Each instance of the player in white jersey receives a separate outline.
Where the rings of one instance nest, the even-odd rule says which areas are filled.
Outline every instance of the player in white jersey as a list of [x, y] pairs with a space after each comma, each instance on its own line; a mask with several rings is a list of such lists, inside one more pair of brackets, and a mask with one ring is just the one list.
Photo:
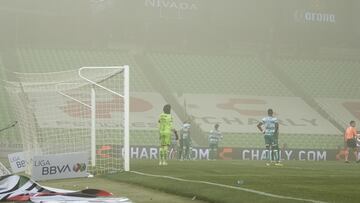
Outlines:
[[[268, 116], [263, 118], [261, 122], [257, 125], [258, 129], [264, 134], [265, 145], [266, 149], [266, 158], [269, 162], [271, 153], [271, 160], [275, 160], [276, 162], [275, 166], [276, 165], [281, 165], [279, 162], [280, 158], [279, 155], [278, 138], [278, 134], [279, 126], [278, 121], [276, 117], [273, 117], [273, 111], [272, 109], [268, 109]], [[268, 166], [271, 163], [267, 163]], [[263, 125], [264, 129], [262, 127]]]
[[185, 121], [181, 130], [180, 131], [180, 156], [180, 160], [190, 160], [192, 159], [191, 154], [192, 156], [192, 144], [191, 135], [190, 131], [191, 125], [189, 121]]
[[220, 141], [223, 137], [220, 131], [219, 130], [219, 124], [215, 124], [214, 129], [210, 131], [208, 138], [209, 148], [209, 160], [216, 160], [218, 155], [217, 154], [218, 149], [218, 145]]

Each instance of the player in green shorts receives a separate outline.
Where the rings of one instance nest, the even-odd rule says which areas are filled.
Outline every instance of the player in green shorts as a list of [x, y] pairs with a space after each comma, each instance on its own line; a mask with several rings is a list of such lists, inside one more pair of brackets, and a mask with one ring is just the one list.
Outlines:
[[272, 161], [273, 159], [276, 163], [276, 165], [281, 165], [280, 162], [280, 151], [278, 141], [279, 132], [278, 129], [276, 133], [274, 133], [271, 146], [272, 152]]
[[167, 158], [172, 159], [176, 159], [178, 158], [178, 154], [180, 150], [179, 149], [179, 141], [177, 135], [178, 134], [172, 133], [171, 139], [171, 143], [168, 152], [169, 150], [169, 157]]
[[169, 147], [171, 143], [171, 136], [173, 132], [174, 132], [176, 136], [176, 140], [178, 140], [178, 136], [176, 131], [173, 127], [173, 120], [171, 114], [171, 106], [167, 103], [163, 108], [163, 113], [161, 113], [158, 121], [159, 125], [160, 143], [160, 158], [159, 165], [167, 165], [166, 159], [168, 158], [168, 153]]
[[181, 130], [180, 131], [180, 147], [181, 149], [180, 160], [190, 160], [192, 159], [191, 154], [192, 156], [192, 143], [190, 130], [191, 126], [190, 121], [185, 121]]
[[[261, 122], [257, 125], [258, 129], [264, 134], [265, 145], [266, 149], [266, 160], [270, 161], [271, 160], [277, 161], [275, 165], [281, 165], [280, 162], [278, 143], [278, 134], [279, 126], [277, 118], [273, 116], [273, 111], [272, 109], [268, 109], [268, 116], [263, 118]], [[265, 164], [270, 166], [270, 163]], [[264, 129], [261, 129], [263, 125]], [[271, 157], [270, 159], [270, 155], [271, 153]]]

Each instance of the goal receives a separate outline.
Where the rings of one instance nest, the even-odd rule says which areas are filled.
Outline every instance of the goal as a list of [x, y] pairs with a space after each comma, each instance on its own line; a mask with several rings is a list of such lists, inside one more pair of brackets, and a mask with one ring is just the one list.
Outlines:
[[[28, 152], [29, 159], [35, 155], [44, 155], [77, 152], [86, 152], [88, 156], [88, 164], [90, 173], [111, 173], [124, 170], [130, 171], [129, 153], [129, 66], [97, 67], [83, 67], [77, 70], [46, 73], [13, 73], [14, 79], [5, 83], [5, 87], [9, 95], [20, 130], [24, 151]], [[30, 173], [30, 167], [26, 173]]]
[[12, 173], [7, 169], [8, 168], [4, 166], [3, 163], [0, 162], [0, 177], [3, 176], [9, 175]]

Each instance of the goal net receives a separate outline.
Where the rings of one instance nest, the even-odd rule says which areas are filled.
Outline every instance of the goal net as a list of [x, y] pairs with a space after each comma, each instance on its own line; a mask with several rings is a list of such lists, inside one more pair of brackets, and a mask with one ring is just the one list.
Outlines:
[[78, 70], [46, 73], [14, 73], [14, 80], [5, 82], [5, 87], [9, 95], [20, 130], [24, 151], [28, 152], [29, 159], [35, 155], [43, 155], [78, 152], [86, 152], [88, 156], [88, 164], [90, 173], [110, 173], [129, 169], [129, 69], [127, 65], [120, 67], [83, 67]]
[[8, 167], [4, 166], [2, 162], [0, 162], [0, 177], [3, 176], [9, 175], [12, 173], [6, 168]]

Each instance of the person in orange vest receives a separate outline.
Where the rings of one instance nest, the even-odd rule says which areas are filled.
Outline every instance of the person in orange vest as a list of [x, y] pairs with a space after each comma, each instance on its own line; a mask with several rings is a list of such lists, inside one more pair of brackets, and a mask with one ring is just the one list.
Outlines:
[[355, 121], [350, 121], [350, 125], [346, 130], [344, 134], [345, 153], [345, 163], [349, 163], [349, 151], [351, 148], [356, 158], [356, 161], [359, 162], [357, 150], [356, 141], [357, 131], [355, 127], [356, 125]]

